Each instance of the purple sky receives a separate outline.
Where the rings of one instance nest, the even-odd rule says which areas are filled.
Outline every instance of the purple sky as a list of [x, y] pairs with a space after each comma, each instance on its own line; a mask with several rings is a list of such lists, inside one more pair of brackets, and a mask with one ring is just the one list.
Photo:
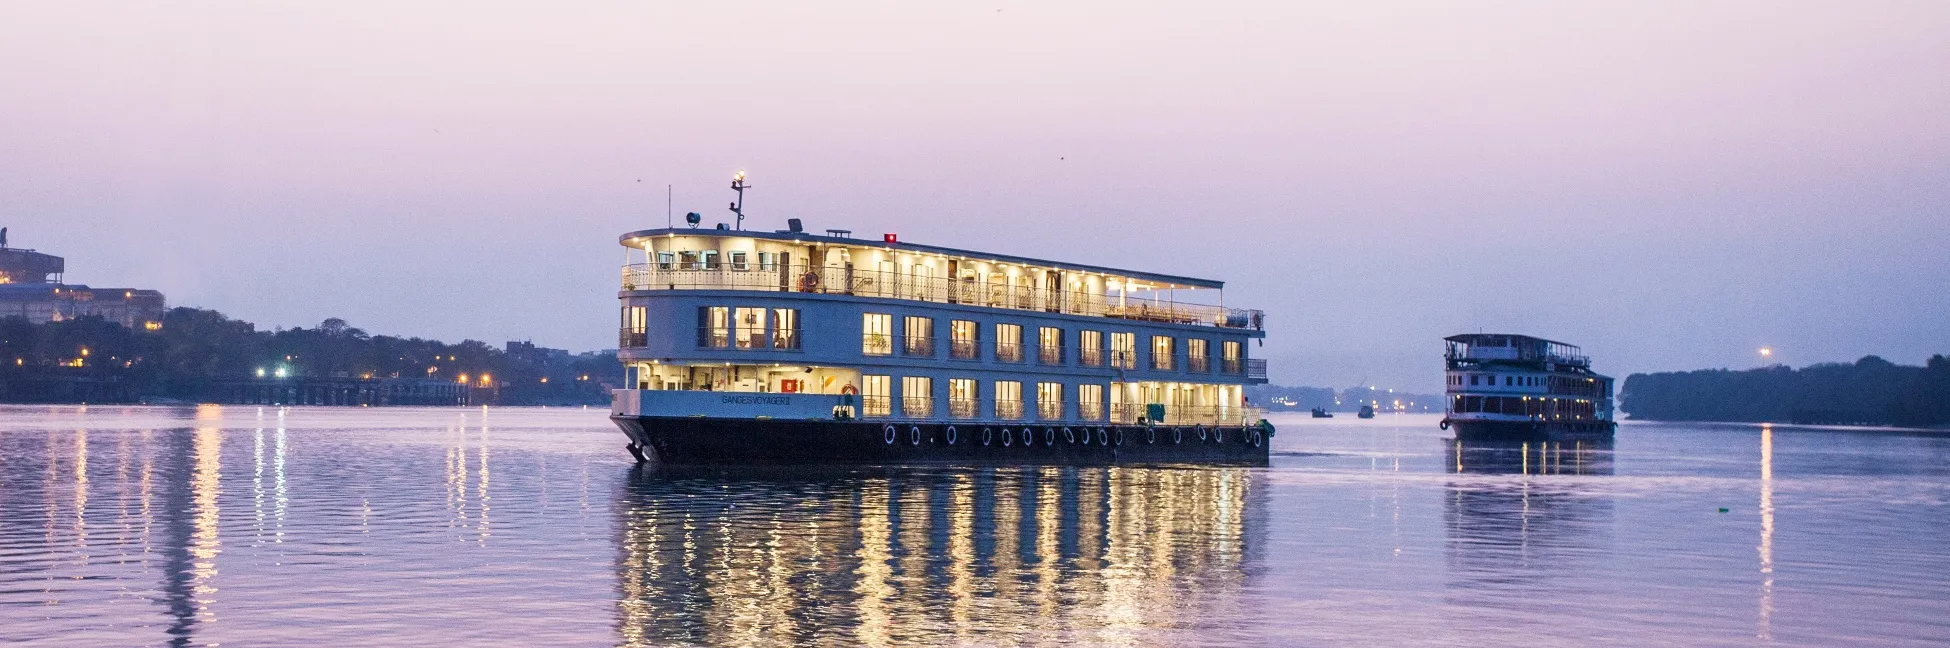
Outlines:
[[732, 171], [749, 170], [751, 225], [775, 229], [787, 218], [912, 241], [1225, 279], [1228, 304], [1266, 309], [1272, 333], [1263, 350], [1278, 383], [1440, 390], [1440, 336], [1478, 330], [1527, 332], [1583, 345], [1607, 373], [1758, 364], [1758, 346], [1795, 365], [1875, 354], [1912, 364], [1950, 345], [1950, 2], [1860, 2], [1268, 4], [836, 3], [625, 3], [563, 7], [355, 3], [12, 3], [0, 10], [0, 219], [17, 244], [67, 256], [70, 282], [161, 288], [174, 304], [213, 308], [268, 326], [309, 326], [335, 315], [374, 332], [501, 341], [515, 337], [577, 350], [613, 346], [616, 234], [664, 224], [664, 185], [675, 184], [676, 209], [722, 218]]

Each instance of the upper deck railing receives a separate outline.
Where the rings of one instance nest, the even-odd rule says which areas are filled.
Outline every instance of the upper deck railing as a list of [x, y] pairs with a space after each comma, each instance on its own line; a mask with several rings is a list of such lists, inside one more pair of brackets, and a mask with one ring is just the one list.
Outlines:
[[1168, 323], [1263, 330], [1263, 311], [1148, 299], [1123, 300], [1102, 294], [1077, 291], [1051, 290], [1038, 287], [833, 267], [812, 266], [736, 269], [725, 263], [716, 268], [680, 269], [652, 264], [632, 264], [622, 267], [622, 290], [741, 290], [852, 295], [1104, 317]]

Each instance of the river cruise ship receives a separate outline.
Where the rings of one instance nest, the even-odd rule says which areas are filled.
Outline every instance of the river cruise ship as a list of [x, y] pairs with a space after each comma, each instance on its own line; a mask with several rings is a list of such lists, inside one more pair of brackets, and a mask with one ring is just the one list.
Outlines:
[[[1132, 463], [1265, 464], [1271, 427], [1245, 400], [1243, 386], [1266, 382], [1265, 361], [1249, 357], [1250, 342], [1264, 338], [1262, 312], [1221, 306], [1219, 281], [971, 251], [883, 239], [857, 239], [838, 229], [819, 236], [801, 231], [795, 219], [790, 229], [773, 232], [687, 228], [639, 230], [619, 237], [630, 256], [621, 272], [619, 353], [626, 387], [613, 392], [612, 418], [629, 438], [628, 448], [639, 460], [678, 464], [898, 463], [930, 462], [1085, 464]], [[1187, 301], [1186, 296], [1212, 293], [1211, 306]]]
[[1440, 423], [1443, 429], [1453, 429], [1458, 440], [1519, 440], [1608, 439], [1613, 435], [1613, 379], [1591, 371], [1589, 358], [1576, 346], [1524, 335], [1502, 334], [1468, 334], [1446, 337], [1447, 397], [1446, 417]]

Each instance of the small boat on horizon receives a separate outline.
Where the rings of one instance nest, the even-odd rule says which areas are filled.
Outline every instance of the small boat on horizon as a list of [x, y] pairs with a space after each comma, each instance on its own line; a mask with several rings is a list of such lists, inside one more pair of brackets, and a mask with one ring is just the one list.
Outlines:
[[1312, 418], [1333, 418], [1333, 414], [1329, 413], [1323, 407], [1316, 407], [1311, 409], [1311, 414]]
[[1363, 405], [1357, 414], [1358, 418], [1365, 419], [1371, 419], [1375, 417], [1375, 410], [1373, 406], [1369, 405]]

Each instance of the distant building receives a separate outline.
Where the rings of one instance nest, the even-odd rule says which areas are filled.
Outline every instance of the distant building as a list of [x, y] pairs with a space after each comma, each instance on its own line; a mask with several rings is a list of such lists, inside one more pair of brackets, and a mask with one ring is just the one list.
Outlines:
[[86, 285], [66, 284], [63, 280], [65, 265], [64, 258], [27, 249], [7, 247], [6, 228], [0, 228], [0, 317], [22, 317], [33, 323], [63, 321], [88, 316], [97, 316], [130, 328], [159, 329], [163, 313], [168, 309], [163, 294], [155, 290], [128, 288], [92, 288]]

